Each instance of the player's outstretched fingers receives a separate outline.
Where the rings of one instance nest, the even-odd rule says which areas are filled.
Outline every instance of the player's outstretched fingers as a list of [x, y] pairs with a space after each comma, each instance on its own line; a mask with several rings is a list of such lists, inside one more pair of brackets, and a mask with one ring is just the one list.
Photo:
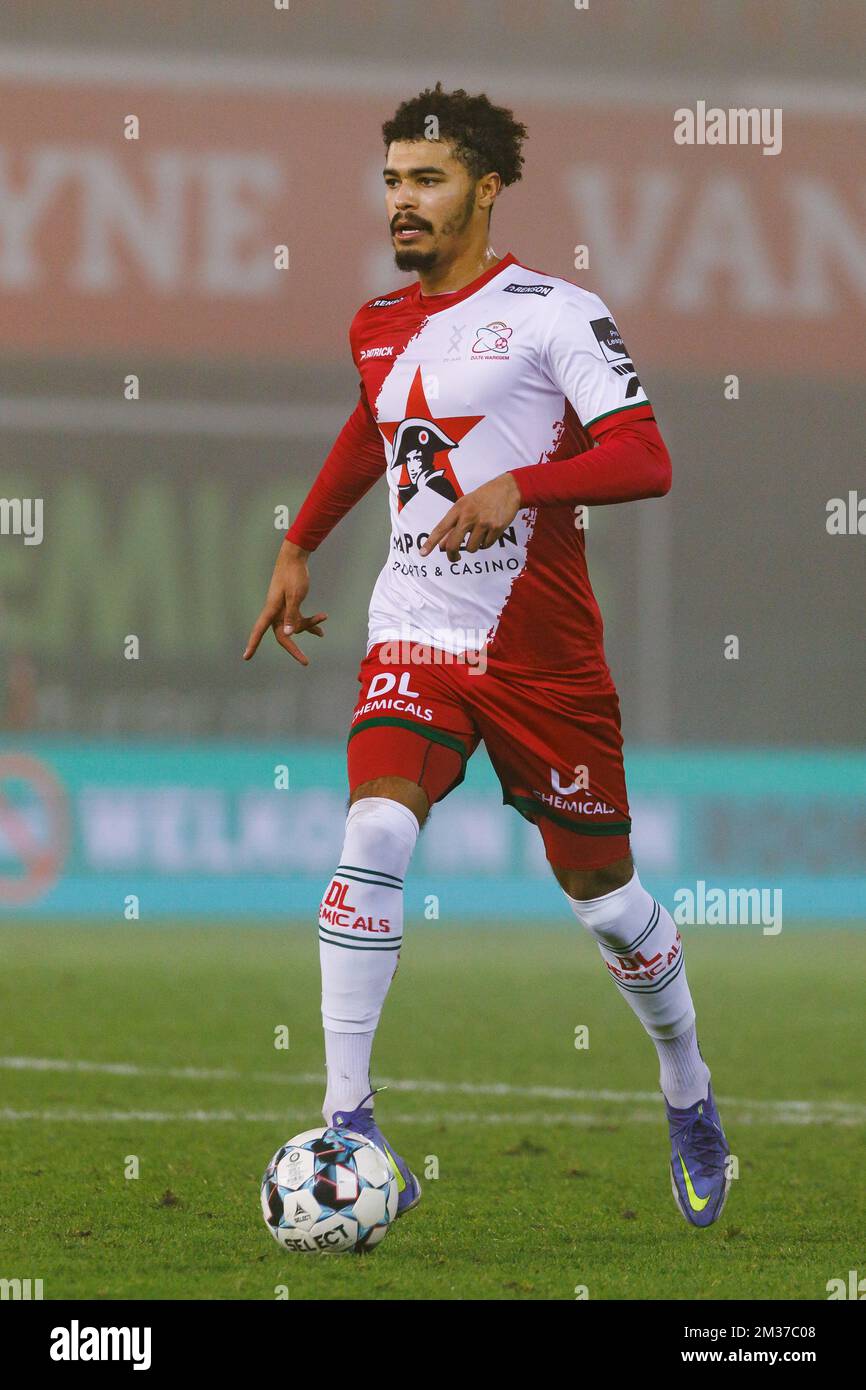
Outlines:
[[292, 639], [292, 634], [296, 632], [295, 626], [285, 623], [282, 617], [273, 622], [272, 627], [276, 641], [282, 648], [303, 666], [309, 665], [309, 661], [302, 651]]
[[255, 653], [266, 631], [273, 625], [275, 613], [274, 607], [267, 603], [262, 610], [251, 631], [243, 656], [243, 660], [249, 660]]
[[465, 524], [461, 523], [452, 528], [439, 547], [445, 550], [449, 561], [453, 563], [459, 560], [460, 553], [464, 538], [468, 528]]
[[324, 637], [321, 624], [327, 620], [328, 615], [323, 613], [315, 615], [307, 619], [302, 619], [303, 627], [296, 630], [308, 631], [318, 637]]
[[281, 619], [273, 624], [274, 635], [278, 643], [303, 666], [309, 665], [309, 660], [293, 639], [304, 632], [313, 632], [320, 637], [324, 636], [321, 625], [327, 618], [328, 614], [320, 613], [306, 619], [295, 609], [286, 611]]
[[460, 518], [459, 504], [454, 504], [440, 521], [436, 524], [426, 540], [419, 548], [419, 553], [426, 558], [438, 544], [442, 548], [446, 548], [440, 544]]

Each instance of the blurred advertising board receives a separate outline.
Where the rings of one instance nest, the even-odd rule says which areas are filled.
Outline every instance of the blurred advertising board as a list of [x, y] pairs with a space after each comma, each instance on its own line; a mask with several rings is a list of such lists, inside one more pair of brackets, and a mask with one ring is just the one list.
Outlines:
[[[0, 914], [47, 920], [63, 916], [123, 918], [133, 898], [141, 921], [170, 917], [275, 919], [313, 917], [339, 855], [346, 802], [344, 748], [340, 745], [78, 743], [45, 739], [0, 743]], [[866, 918], [866, 757], [853, 752], [634, 750], [628, 760], [635, 857], [644, 883], [671, 907], [688, 893], [712, 925], [714, 893], [756, 892], [774, 896], [786, 921]], [[465, 782], [429, 818], [407, 879], [407, 917], [420, 922], [559, 918], [568, 925], [566, 907], [542, 856], [540, 837], [513, 809], [502, 806], [500, 788], [482, 750], [471, 760]]]

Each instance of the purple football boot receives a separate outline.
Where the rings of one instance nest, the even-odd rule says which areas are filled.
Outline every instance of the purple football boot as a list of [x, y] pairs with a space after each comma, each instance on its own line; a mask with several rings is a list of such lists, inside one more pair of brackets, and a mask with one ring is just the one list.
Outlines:
[[671, 1181], [674, 1198], [681, 1213], [688, 1222], [699, 1227], [709, 1226], [718, 1219], [724, 1207], [731, 1181], [726, 1160], [730, 1151], [723, 1130], [710, 1083], [706, 1099], [684, 1109], [676, 1109], [665, 1100], [671, 1143]]
[[364, 1102], [378, 1092], [374, 1090], [367, 1094], [353, 1111], [340, 1110], [334, 1113], [332, 1127], [337, 1130], [343, 1129], [361, 1134], [379, 1148], [386, 1158], [397, 1179], [398, 1201], [396, 1216], [400, 1217], [418, 1205], [421, 1199], [422, 1191], [420, 1183], [406, 1163], [387, 1142], [377, 1125], [371, 1108], [363, 1108]]

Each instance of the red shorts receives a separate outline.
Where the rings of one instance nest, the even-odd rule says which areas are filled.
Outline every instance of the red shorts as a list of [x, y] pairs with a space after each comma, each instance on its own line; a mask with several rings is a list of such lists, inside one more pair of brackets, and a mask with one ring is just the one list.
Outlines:
[[566, 676], [539, 681], [482, 671], [432, 648], [409, 647], [405, 664], [379, 659], [384, 645], [392, 656], [394, 644], [378, 644], [362, 661], [359, 672], [361, 692], [352, 720], [347, 750], [350, 789], [388, 775], [405, 778], [422, 786], [431, 805], [441, 800], [463, 780], [468, 759], [482, 740], [503, 789], [503, 800], [540, 827], [548, 860], [559, 868], [594, 869], [613, 863], [629, 853], [630, 821], [624, 774], [618, 697], [614, 690], [585, 694]]

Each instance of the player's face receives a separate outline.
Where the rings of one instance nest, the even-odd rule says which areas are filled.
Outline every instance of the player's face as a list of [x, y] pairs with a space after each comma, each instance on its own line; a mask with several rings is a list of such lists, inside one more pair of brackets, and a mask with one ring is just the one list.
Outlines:
[[466, 167], [451, 154], [450, 147], [444, 142], [422, 140], [409, 142], [394, 142], [389, 146], [384, 174], [386, 189], [386, 207], [397, 266], [401, 270], [428, 270], [449, 259], [464, 246], [476, 210], [476, 187]]

